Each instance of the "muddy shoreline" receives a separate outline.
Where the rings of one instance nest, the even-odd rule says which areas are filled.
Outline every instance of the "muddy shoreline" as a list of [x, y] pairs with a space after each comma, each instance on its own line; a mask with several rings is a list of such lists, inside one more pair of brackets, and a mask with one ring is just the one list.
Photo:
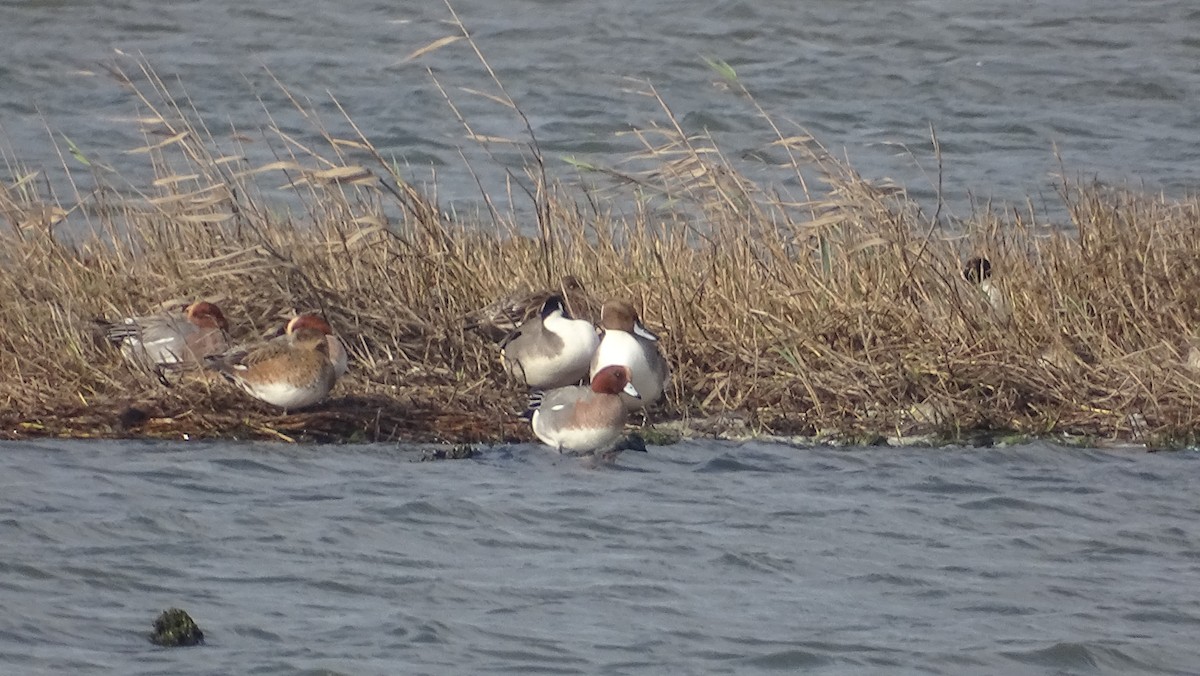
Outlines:
[[[449, 409], [415, 392], [394, 396], [339, 394], [309, 410], [285, 414], [253, 401], [230, 401], [231, 408], [190, 405], [171, 399], [99, 404], [37, 416], [0, 415], [0, 440], [13, 441], [43, 439], [192, 441], [196, 440], [257, 441], [330, 445], [385, 442], [411, 448], [427, 460], [469, 458], [479, 446], [540, 443], [516, 408], [521, 397], [515, 394], [484, 409]], [[1170, 450], [1182, 444], [1135, 437], [1105, 437], [1084, 431], [1057, 431], [1047, 434], [991, 429], [960, 430], [949, 434], [944, 430], [866, 430], [849, 432], [819, 431], [784, 424], [769, 429], [754, 425], [748, 415], [732, 412], [710, 415], [680, 415], [660, 410], [651, 412], [644, 422], [637, 415], [626, 427], [627, 436], [651, 446], [672, 444], [691, 439], [734, 441], [754, 440], [795, 446], [872, 447], [882, 446], [939, 448], [949, 446], [993, 447], [1045, 442], [1059, 446], [1117, 448], [1133, 451]]]

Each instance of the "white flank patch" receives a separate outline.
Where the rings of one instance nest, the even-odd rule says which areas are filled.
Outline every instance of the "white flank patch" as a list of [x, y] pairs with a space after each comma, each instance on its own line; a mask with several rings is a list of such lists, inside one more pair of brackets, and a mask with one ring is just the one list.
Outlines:
[[324, 394], [319, 388], [300, 388], [290, 385], [279, 383], [252, 385], [242, 382], [244, 389], [253, 396], [267, 403], [286, 409], [292, 409], [301, 408], [315, 403], [323, 398]]

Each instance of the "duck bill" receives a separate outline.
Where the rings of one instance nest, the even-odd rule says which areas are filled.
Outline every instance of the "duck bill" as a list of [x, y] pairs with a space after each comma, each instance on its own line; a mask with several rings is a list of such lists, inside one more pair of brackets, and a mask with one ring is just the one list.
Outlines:
[[637, 399], [641, 398], [639, 394], [631, 382], [627, 382], [624, 388], [623, 392], [628, 395]]
[[658, 341], [658, 336], [650, 331], [639, 321], [636, 321], [634, 327], [634, 333], [637, 335], [652, 341]]

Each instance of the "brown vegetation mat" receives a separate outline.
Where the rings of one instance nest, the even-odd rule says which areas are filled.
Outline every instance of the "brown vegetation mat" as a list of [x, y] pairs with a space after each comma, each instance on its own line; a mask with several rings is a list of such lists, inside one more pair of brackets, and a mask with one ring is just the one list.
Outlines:
[[[122, 80], [143, 108], [148, 144], [132, 156], [151, 159], [156, 178], [130, 187], [74, 146], [65, 155], [95, 186], [58, 200], [40, 173], [11, 162], [0, 198], [0, 436], [124, 436], [356, 440], [393, 439], [471, 441], [531, 438], [516, 415], [524, 397], [498, 365], [497, 333], [478, 310], [515, 292], [556, 287], [564, 275], [576, 275], [594, 298], [628, 297], [658, 333], [674, 371], [666, 401], [651, 420], [728, 417], [756, 433], [854, 437], [932, 433], [953, 437], [979, 429], [1188, 443], [1197, 428], [1197, 375], [1188, 362], [1200, 306], [1200, 202], [1062, 183], [1062, 223], [1039, 222], [1032, 209], [977, 213], [962, 223], [924, 210], [900, 189], [866, 181], [806, 136], [771, 130], [755, 160], [733, 162], [709, 136], [684, 133], [664, 103], [664, 125], [640, 132], [646, 151], [613, 169], [577, 164], [594, 187], [566, 189], [549, 180], [536, 144], [528, 145], [531, 170], [521, 180], [531, 212], [524, 224], [512, 209], [466, 219], [450, 218], [344, 119], [317, 149], [272, 128], [278, 162], [251, 167], [234, 141], [214, 135], [146, 68]], [[93, 338], [92, 319], [143, 312], [168, 299], [211, 299], [222, 305], [236, 339], [254, 339], [300, 309], [323, 312], [349, 344], [353, 368], [326, 406], [285, 417], [219, 382], [191, 381], [167, 388], [122, 363], [117, 353]], [[970, 255], [988, 256], [994, 267], [995, 298], [962, 279], [962, 262]], [[744, 164], [789, 175], [774, 186], [750, 182]], [[266, 193], [282, 183], [290, 193], [282, 200]]]

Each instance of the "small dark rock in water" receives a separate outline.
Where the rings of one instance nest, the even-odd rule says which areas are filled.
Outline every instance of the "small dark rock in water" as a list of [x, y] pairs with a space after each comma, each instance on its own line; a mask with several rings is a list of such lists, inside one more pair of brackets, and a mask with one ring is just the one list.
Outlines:
[[420, 458], [421, 462], [441, 460], [458, 460], [470, 458], [477, 454], [473, 446], [469, 444], [460, 444], [445, 448], [428, 449], [423, 452]]
[[173, 608], [163, 612], [154, 622], [154, 631], [150, 636], [150, 640], [155, 644], [166, 647], [194, 646], [204, 642], [203, 632], [187, 613], [181, 609]]
[[647, 452], [646, 444], [647, 440], [637, 433], [631, 433], [620, 441], [613, 450], [614, 453], [624, 451]]

